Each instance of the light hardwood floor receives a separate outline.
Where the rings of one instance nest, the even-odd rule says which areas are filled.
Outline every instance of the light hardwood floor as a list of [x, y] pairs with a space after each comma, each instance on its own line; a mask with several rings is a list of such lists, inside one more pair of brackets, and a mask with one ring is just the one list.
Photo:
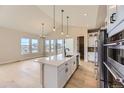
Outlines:
[[68, 88], [97, 88], [98, 86], [98, 81], [96, 79], [96, 74], [94, 70], [95, 66], [94, 63], [89, 62], [85, 62], [81, 61], [81, 63], [79, 67], [72, 77], [69, 81], [65, 87]]
[[[0, 65], [0, 87], [5, 88], [39, 88], [41, 87], [40, 82], [40, 70], [39, 70], [40, 68], [38, 63], [37, 62], [33, 62], [33, 60], [29, 60], [27, 61], [23, 61], [15, 63]], [[95, 80], [94, 69], [94, 64], [89, 62], [82, 62], [81, 65], [78, 70], [77, 70], [69, 81], [67, 85], [66, 84], [66, 88], [77, 88], [88, 87], [86, 88], [93, 87], [97, 87], [97, 81]]]
[[0, 65], [0, 87], [11, 88], [36, 88], [38, 87], [39, 89], [40, 85], [40, 70], [39, 72], [40, 67], [38, 63], [34, 62], [32, 61], [34, 60], [27, 60], [29, 61], [25, 61], [14, 63], [2, 65]]

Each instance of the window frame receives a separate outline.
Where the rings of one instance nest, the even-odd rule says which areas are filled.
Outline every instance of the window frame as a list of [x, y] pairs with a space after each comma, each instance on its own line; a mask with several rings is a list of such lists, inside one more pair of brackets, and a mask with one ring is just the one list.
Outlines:
[[[45, 54], [48, 53], [50, 53], [50, 49], [51, 51], [50, 46], [50, 40], [46, 39], [45, 41]], [[47, 40], [49, 43], [48, 47], [49, 45], [49, 51], [46, 50], [47, 49], [46, 42]]]
[[[64, 53], [64, 39], [57, 39], [56, 44], [57, 44], [57, 48], [56, 51], [57, 49], [57, 54], [61, 54]], [[58, 41], [61, 40], [62, 40], [62, 43], [61, 48], [58, 48]], [[58, 50], [63, 50], [61, 51]]]
[[[55, 39], [51, 39], [50, 42], [50, 53], [52, 53], [56, 52], [56, 40]], [[53, 49], [52, 47], [52, 43], [51, 43], [53, 40]], [[52, 52], [52, 50], [53, 50], [53, 51]]]
[[[25, 55], [30, 54], [30, 38], [26, 37], [22, 37], [20, 40], [20, 45], [21, 55]], [[23, 45], [22, 44], [22, 39], [27, 39], [28, 41], [28, 45], [27, 43], [28, 48], [28, 52], [27, 53], [25, 52], [26, 53], [21, 52], [24, 50], [22, 50], [22, 46], [25, 46]], [[25, 43], [25, 45], [26, 45], [26, 44]]]
[[[32, 38], [31, 41], [31, 53], [38, 53], [39, 51], [39, 40], [35, 38]], [[32, 42], [33, 40], [37, 40], [37, 51], [35, 52], [33, 52], [33, 47], [32, 49], [33, 43]]]

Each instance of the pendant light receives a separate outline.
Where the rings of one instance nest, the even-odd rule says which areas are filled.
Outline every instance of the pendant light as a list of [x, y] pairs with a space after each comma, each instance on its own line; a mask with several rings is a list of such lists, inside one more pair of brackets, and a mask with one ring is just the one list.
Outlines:
[[55, 24], [55, 4], [53, 7], [53, 31], [57, 30], [56, 29]]
[[69, 33], [68, 30], [69, 32], [68, 26], [68, 22], [69, 16], [65, 17], [67, 18], [67, 30], [66, 37], [69, 37]]
[[63, 28], [63, 14], [64, 10], [61, 10], [61, 23], [62, 21], [61, 26], [62, 26], [61, 29], [61, 35], [64, 35]]
[[44, 29], [44, 23], [42, 23], [42, 36], [40, 37], [45, 38]]

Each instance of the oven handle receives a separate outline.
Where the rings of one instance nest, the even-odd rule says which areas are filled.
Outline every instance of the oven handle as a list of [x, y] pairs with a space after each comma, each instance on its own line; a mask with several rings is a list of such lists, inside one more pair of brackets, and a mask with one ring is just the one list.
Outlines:
[[108, 44], [104, 44], [104, 46], [117, 46], [119, 44], [115, 43], [112, 43]]
[[120, 40], [115, 43], [104, 44], [104, 46], [114, 46], [123, 45], [124, 41], [124, 39], [123, 39], [121, 40]]
[[95, 61], [94, 59], [95, 63], [95, 66], [98, 66], [97, 59], [97, 51], [96, 47], [97, 49], [98, 40], [95, 40], [95, 57], [94, 55], [95, 59], [94, 57]]
[[113, 71], [112, 70], [104, 61], [103, 63], [113, 76], [115, 79], [117, 81], [123, 84], [124, 84], [124, 79], [120, 77]]

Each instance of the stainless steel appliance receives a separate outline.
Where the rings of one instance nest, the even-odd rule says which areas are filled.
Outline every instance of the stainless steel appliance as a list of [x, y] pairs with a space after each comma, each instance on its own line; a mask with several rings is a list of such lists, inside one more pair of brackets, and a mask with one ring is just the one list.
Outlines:
[[106, 75], [103, 76], [106, 77], [106, 81], [105, 79], [107, 86], [105, 87], [120, 87], [118, 88], [124, 87], [124, 30], [120, 32], [108, 38], [107, 37], [107, 41], [104, 45], [104, 47], [107, 47], [107, 55], [106, 53], [107, 57], [107, 60], [103, 62], [104, 66], [107, 68]]

